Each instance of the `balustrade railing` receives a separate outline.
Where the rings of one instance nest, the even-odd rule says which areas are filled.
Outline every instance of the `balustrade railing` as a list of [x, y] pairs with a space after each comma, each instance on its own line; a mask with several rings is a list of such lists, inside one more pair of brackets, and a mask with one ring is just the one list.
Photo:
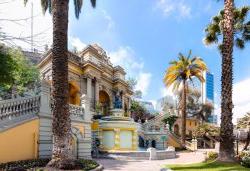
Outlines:
[[79, 117], [83, 119], [84, 119], [84, 108], [83, 107], [70, 104], [69, 105], [69, 110], [70, 114], [74, 117]]
[[27, 97], [15, 99], [0, 101], [0, 120], [1, 120], [8, 117], [15, 117], [23, 115], [33, 114], [37, 114], [39, 112], [40, 106], [40, 96], [36, 96], [32, 97]]

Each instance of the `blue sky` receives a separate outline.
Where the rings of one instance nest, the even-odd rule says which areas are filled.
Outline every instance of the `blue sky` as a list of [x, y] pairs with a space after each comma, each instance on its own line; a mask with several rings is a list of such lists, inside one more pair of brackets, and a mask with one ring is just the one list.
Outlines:
[[[98, 0], [96, 9], [92, 9], [88, 0], [86, 0], [79, 20], [75, 19], [72, 0], [70, 6], [69, 31], [69, 48], [75, 46], [80, 50], [87, 44], [96, 43], [100, 44], [107, 52], [114, 64], [119, 64], [125, 68], [129, 76], [136, 78], [138, 81], [136, 88], [142, 90], [144, 100], [155, 101], [164, 95], [169, 94], [170, 90], [166, 90], [162, 82], [162, 78], [170, 60], [176, 59], [179, 52], [186, 54], [191, 49], [194, 55], [202, 57], [206, 62], [210, 72], [214, 73], [216, 106], [219, 106], [220, 92], [220, 86], [221, 58], [215, 46], [206, 47], [202, 41], [204, 34], [204, 29], [211, 19], [223, 6], [223, 1], [219, 2], [215, 0], [203, 1], [205, 0], [153, 0], [149, 1], [141, 0], [128, 0], [124, 1], [110, 0]], [[250, 111], [250, 91], [247, 90], [250, 83], [250, 44], [247, 45], [244, 51], [234, 50], [234, 86], [235, 118], [244, 115], [246, 111]], [[46, 15], [35, 18], [35, 32], [42, 29], [51, 28], [51, 18], [47, 13]], [[29, 14], [30, 10], [24, 9], [22, 3], [14, 6], [21, 6], [16, 10], [16, 15], [20, 15], [25, 13]], [[250, 4], [249, 0], [236, 0], [237, 6]], [[39, 4], [35, 7], [35, 15], [40, 13]], [[46, 40], [51, 40], [51, 31], [47, 36]], [[28, 29], [31, 27], [27, 24], [24, 29]], [[13, 32], [17, 32], [17, 26], [15, 26]], [[9, 10], [4, 14], [9, 17]], [[8, 27], [8, 31], [14, 27]], [[38, 1], [34, 1], [35, 6]], [[215, 109], [218, 113], [220, 109]], [[13, 1], [20, 3], [19, 0]], [[9, 4], [7, 8], [11, 8]]]
[[[170, 60], [176, 59], [178, 53], [181, 52], [187, 54], [191, 48], [194, 55], [202, 57], [206, 62], [210, 72], [214, 73], [215, 83], [215, 92], [216, 104], [219, 105], [220, 93], [220, 86], [221, 58], [216, 46], [207, 47], [203, 44], [202, 40], [204, 36], [204, 29], [211, 19], [223, 6], [223, 2], [198, 0], [191, 0], [179, 1], [169, 0], [141, 1], [127, 0], [125, 4], [115, 0], [108, 1], [98, 1], [96, 10], [91, 9], [89, 4], [86, 5], [80, 18], [77, 22], [72, 12], [70, 16], [70, 35], [74, 38], [78, 38], [86, 44], [96, 42], [113, 55], [112, 59], [116, 58], [115, 62], [126, 67], [130, 76], [147, 82], [139, 82], [138, 89], [142, 88], [143, 92], [143, 99], [148, 100], [155, 100], [170, 92], [168, 90], [164, 90], [164, 86], [162, 82], [162, 78]], [[248, 106], [250, 97], [242, 97], [244, 94], [242, 87], [249, 83], [250, 76], [250, 48], [248, 43], [245, 50], [234, 50], [234, 83], [238, 86], [236, 90], [242, 90], [235, 95], [235, 102], [242, 98], [246, 99], [238, 105]], [[140, 68], [134, 69], [129, 61], [131, 58], [138, 64], [142, 64]], [[247, 0], [236, 1], [237, 6], [250, 4]], [[250, 106], [243, 109], [236, 111], [241, 115], [246, 111], [250, 111]], [[126, 61], [125, 55], [129, 60]], [[120, 51], [125, 52], [120, 54]]]

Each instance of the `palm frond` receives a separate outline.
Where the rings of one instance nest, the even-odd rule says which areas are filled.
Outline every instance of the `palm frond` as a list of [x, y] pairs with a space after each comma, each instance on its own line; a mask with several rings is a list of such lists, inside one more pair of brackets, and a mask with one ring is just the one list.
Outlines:
[[76, 18], [78, 19], [81, 12], [82, 4], [83, 4], [83, 0], [74, 0], [74, 4], [75, 14]]
[[96, 0], [91, 0], [92, 7], [95, 8], [96, 6]]

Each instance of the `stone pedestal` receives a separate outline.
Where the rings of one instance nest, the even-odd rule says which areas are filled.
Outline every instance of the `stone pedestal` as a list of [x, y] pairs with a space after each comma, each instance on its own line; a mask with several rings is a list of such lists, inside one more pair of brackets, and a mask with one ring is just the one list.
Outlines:
[[111, 112], [113, 116], [118, 117], [124, 117], [124, 110], [122, 109], [113, 109], [109, 111]]
[[157, 156], [156, 149], [154, 148], [148, 148], [147, 150], [150, 154], [149, 160], [157, 160]]

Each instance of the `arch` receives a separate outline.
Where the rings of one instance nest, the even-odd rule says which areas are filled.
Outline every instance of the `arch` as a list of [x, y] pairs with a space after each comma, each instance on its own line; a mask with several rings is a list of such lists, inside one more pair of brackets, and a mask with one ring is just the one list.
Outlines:
[[108, 115], [109, 111], [110, 103], [110, 97], [108, 93], [106, 91], [102, 90], [100, 91], [99, 92], [99, 102], [101, 110], [101, 113], [104, 115]]
[[139, 147], [143, 147], [141, 148], [145, 147], [145, 143], [143, 138], [141, 137], [143, 136], [139, 136]]
[[80, 88], [76, 81], [70, 81], [69, 84], [69, 103], [75, 105], [80, 105]]
[[174, 126], [174, 132], [176, 135], [180, 135], [179, 126], [180, 125], [176, 124]]
[[156, 140], [152, 140], [151, 142], [151, 146], [154, 148], [156, 148]]

